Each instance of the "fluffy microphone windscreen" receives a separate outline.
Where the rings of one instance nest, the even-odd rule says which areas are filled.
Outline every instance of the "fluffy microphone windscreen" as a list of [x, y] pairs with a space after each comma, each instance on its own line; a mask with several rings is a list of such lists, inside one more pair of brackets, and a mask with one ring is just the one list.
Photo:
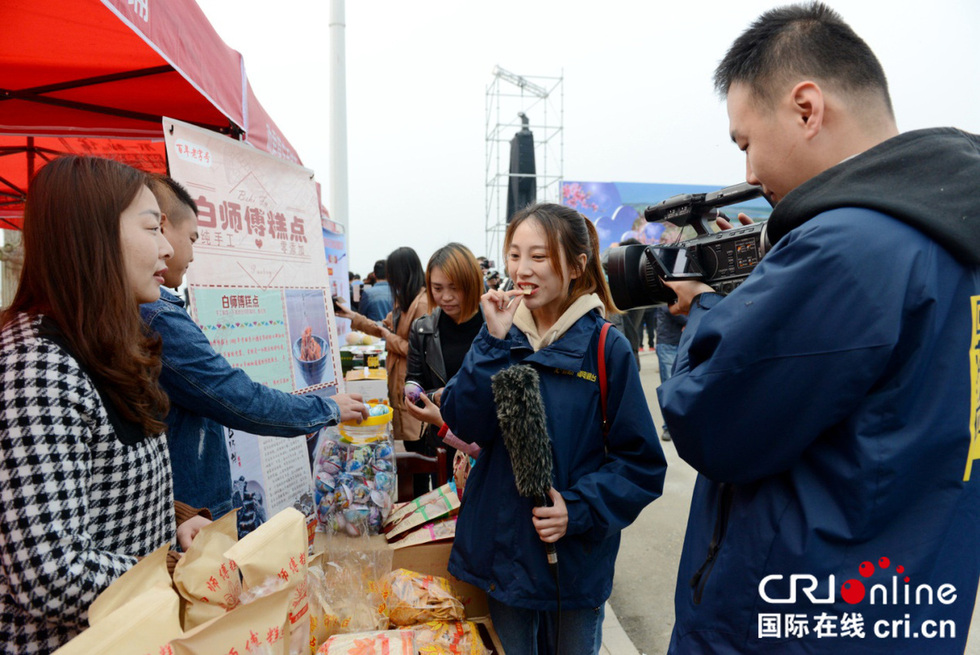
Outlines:
[[521, 496], [535, 498], [547, 498], [552, 484], [552, 471], [553, 463], [550, 441], [547, 434], [546, 415], [541, 393], [538, 373], [529, 365], [518, 364], [505, 368], [491, 377], [492, 392], [497, 408], [497, 415], [504, 443], [510, 457], [518, 491]]

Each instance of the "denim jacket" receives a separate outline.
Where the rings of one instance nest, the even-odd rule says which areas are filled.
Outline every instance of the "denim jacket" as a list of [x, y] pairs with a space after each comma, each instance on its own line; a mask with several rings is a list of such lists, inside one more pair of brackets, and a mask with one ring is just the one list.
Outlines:
[[339, 409], [334, 401], [311, 395], [293, 395], [267, 387], [251, 380], [244, 371], [232, 367], [227, 360], [215, 351], [205, 335], [185, 310], [183, 301], [162, 287], [160, 300], [140, 306], [141, 315], [148, 328], [161, 336], [163, 344], [160, 383], [170, 397], [171, 408], [167, 417], [169, 449], [173, 467], [174, 498], [195, 507], [207, 507], [215, 519], [232, 510], [232, 486], [229, 456], [222, 426], [259, 435], [288, 437], [308, 434], [339, 421]]

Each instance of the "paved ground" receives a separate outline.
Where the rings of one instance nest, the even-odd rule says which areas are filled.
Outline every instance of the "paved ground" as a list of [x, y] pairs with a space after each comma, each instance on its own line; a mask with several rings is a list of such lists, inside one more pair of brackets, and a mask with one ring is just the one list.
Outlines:
[[[607, 618], [604, 626], [603, 655], [654, 655], [666, 652], [673, 623], [673, 598], [677, 569], [696, 472], [678, 457], [672, 443], [662, 443], [668, 462], [668, 469], [663, 496], [646, 509], [634, 524], [624, 532], [616, 570], [613, 593], [607, 605]], [[656, 355], [651, 352], [641, 353], [641, 375], [648, 402], [658, 427], [661, 421], [655, 390], [659, 384]], [[974, 610], [973, 628], [965, 655], [980, 655], [980, 602]]]

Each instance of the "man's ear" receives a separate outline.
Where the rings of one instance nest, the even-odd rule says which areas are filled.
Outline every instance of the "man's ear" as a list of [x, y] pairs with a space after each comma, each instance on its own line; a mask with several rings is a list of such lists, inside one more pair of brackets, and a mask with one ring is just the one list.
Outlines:
[[797, 117], [799, 124], [805, 131], [804, 137], [809, 140], [817, 136], [822, 128], [826, 113], [825, 97], [818, 84], [812, 81], [804, 81], [797, 84], [792, 90], [790, 95], [791, 101], [791, 108]]
[[171, 221], [170, 221], [165, 213], [161, 213], [161, 220], [160, 225], [162, 233], [166, 233], [167, 230], [172, 229], [173, 225]]

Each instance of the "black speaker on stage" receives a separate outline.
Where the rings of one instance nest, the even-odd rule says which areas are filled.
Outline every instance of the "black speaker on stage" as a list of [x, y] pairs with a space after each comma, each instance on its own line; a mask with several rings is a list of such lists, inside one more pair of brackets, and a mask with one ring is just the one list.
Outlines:
[[523, 113], [519, 113], [522, 123], [522, 129], [514, 135], [510, 142], [510, 158], [509, 179], [507, 197], [507, 211], [506, 215], [508, 225], [515, 213], [526, 206], [532, 204], [536, 201], [535, 157], [533, 135], [528, 126], [529, 122], [527, 116]]

